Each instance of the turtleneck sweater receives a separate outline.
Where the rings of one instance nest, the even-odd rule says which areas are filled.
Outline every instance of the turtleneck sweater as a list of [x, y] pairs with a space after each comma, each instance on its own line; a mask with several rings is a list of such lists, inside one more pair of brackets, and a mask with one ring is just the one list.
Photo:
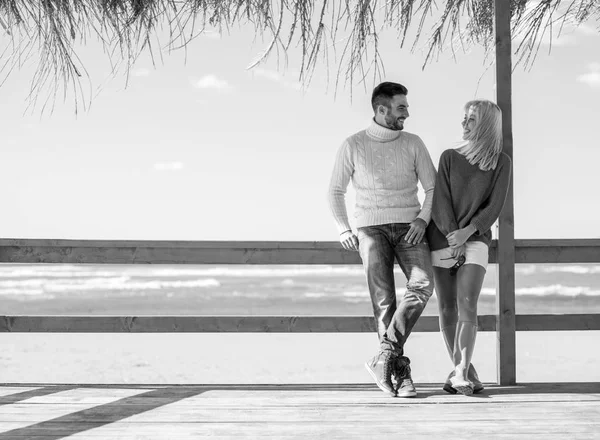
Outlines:
[[[347, 138], [339, 148], [336, 157], [328, 191], [329, 204], [339, 232], [351, 230], [345, 202], [345, 196], [350, 180], [356, 192], [356, 202], [354, 212], [356, 228], [393, 223], [409, 223], [420, 217], [427, 223], [430, 222], [436, 171], [428, 151], [419, 136], [403, 131], [392, 130], [378, 124], [373, 120], [369, 127]], [[418, 198], [418, 184], [419, 180], [426, 193], [422, 208]]]

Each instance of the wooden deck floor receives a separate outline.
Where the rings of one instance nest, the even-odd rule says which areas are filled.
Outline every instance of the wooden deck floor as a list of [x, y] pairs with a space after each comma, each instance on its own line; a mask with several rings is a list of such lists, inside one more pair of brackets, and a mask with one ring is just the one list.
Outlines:
[[372, 385], [216, 385], [194, 386], [47, 385], [37, 384], [0, 386], [0, 440], [45, 439], [194, 439], [210, 438], [225, 439], [380, 439], [387, 438], [418, 439], [518, 439], [600, 439], [600, 383], [574, 383], [570, 384], [523, 384], [512, 387], [489, 385], [484, 393], [476, 397], [452, 396], [441, 391], [439, 384], [418, 384], [419, 397], [412, 399], [389, 398]]

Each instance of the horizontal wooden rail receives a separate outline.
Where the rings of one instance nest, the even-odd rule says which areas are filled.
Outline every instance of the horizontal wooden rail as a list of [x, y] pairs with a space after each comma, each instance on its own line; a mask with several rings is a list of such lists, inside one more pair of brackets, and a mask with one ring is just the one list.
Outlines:
[[[367, 316], [141, 316], [137, 317], [115, 316], [0, 316], [0, 332], [127, 333], [216, 333], [227, 332], [250, 333], [259, 332], [290, 333], [375, 332], [374, 318]], [[545, 314], [547, 315], [516, 315], [516, 331], [600, 330], [600, 314], [582, 314], [560, 315]], [[422, 316], [413, 331], [418, 332], [439, 332], [438, 318], [434, 316]], [[479, 331], [496, 331], [496, 315], [483, 315], [478, 317]]]
[[[27, 239], [0, 239], [0, 262], [17, 263], [117, 264], [315, 264], [360, 264], [358, 253], [344, 250], [338, 242], [246, 242], [224, 241], [122, 241]], [[600, 263], [600, 239], [545, 240], [515, 240], [515, 255], [516, 263]], [[490, 248], [490, 263], [496, 263], [496, 242]]]

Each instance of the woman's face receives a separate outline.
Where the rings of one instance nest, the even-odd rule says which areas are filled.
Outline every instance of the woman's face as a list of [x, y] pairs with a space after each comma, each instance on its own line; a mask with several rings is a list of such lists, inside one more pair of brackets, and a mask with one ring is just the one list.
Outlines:
[[478, 121], [478, 114], [477, 110], [472, 107], [465, 113], [464, 118], [462, 122], [463, 130], [463, 139], [465, 140], [469, 139], [471, 132], [474, 131]]

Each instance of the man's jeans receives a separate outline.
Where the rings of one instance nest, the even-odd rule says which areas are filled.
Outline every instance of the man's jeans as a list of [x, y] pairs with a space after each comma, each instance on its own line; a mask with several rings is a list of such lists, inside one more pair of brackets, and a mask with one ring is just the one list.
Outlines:
[[[358, 228], [359, 250], [365, 271], [378, 331], [382, 351], [392, 351], [402, 356], [404, 344], [432, 294], [434, 285], [429, 246], [425, 238], [420, 244], [413, 245], [404, 240], [411, 226], [406, 223], [395, 223]], [[397, 304], [393, 269], [396, 258], [407, 280], [406, 292]]]

